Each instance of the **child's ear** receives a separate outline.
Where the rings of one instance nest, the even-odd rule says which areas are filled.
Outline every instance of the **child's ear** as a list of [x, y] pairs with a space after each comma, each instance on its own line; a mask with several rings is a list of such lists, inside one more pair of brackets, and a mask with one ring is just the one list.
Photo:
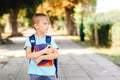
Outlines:
[[34, 24], [34, 27], [36, 30], [38, 26], [36, 25], [38, 24]]

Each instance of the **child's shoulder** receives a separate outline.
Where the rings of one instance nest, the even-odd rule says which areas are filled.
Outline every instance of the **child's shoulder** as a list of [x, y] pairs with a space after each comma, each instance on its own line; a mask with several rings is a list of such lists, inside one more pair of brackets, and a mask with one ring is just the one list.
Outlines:
[[34, 41], [35, 43], [35, 35], [33, 34], [29, 36], [28, 39], [29, 41], [33, 43]]
[[53, 37], [50, 35], [44, 35], [46, 36]]
[[31, 34], [28, 38], [33, 37], [35, 37], [35, 34]]

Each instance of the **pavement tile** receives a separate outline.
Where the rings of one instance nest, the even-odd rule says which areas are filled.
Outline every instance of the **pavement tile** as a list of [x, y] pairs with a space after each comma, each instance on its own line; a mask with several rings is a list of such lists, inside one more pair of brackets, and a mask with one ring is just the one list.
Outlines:
[[[110, 61], [90, 50], [75, 43], [67, 38], [66, 38], [62, 36], [53, 36], [53, 37], [58, 45], [60, 49], [59, 50], [60, 54], [59, 61], [59, 66], [58, 72], [59, 78], [55, 80], [120, 80], [120, 67], [119, 67]], [[26, 37], [24, 38], [20, 38], [20, 37], [17, 39], [18, 38], [11, 38], [15, 43], [15, 44], [0, 46], [1, 51], [0, 54], [0, 80], [29, 80], [29, 76], [27, 74], [28, 66], [29, 62], [26, 58], [25, 55], [25, 51], [23, 50], [23, 46], [26, 39]], [[18, 39], [21, 39], [21, 40], [20, 43]], [[15, 47], [10, 47], [10, 46], [14, 46]]]

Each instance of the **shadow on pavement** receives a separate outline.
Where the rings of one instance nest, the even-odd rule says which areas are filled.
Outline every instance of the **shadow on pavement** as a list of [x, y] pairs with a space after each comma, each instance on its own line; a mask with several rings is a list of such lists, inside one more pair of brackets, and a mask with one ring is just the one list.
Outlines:
[[[88, 49], [81, 46], [62, 36], [53, 36], [53, 38], [57, 44], [59, 48], [59, 51], [61, 55], [59, 59], [59, 78], [56, 80], [120, 80], [120, 68], [117, 66], [113, 64], [113, 63], [102, 57], [89, 50]], [[29, 79], [27, 75], [27, 70], [29, 62], [28, 61], [25, 56], [25, 52], [23, 49], [24, 44], [27, 37], [16, 37], [12, 38], [9, 38], [15, 43], [13, 44], [9, 44], [1, 45], [0, 48], [0, 79], [3, 80], [27, 80]]]

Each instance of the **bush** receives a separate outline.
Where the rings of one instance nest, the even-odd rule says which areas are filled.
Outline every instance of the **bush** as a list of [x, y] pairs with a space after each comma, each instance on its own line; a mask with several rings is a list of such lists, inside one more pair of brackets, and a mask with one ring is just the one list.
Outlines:
[[102, 24], [98, 30], [99, 43], [101, 45], [109, 46], [110, 45], [109, 41], [110, 43], [109, 36], [109, 31], [111, 26], [109, 25], [111, 24], [104, 24], [103, 26]]
[[112, 46], [115, 47], [120, 47], [120, 23], [117, 23], [112, 26], [112, 30], [110, 31], [112, 31], [111, 36], [112, 34]]

